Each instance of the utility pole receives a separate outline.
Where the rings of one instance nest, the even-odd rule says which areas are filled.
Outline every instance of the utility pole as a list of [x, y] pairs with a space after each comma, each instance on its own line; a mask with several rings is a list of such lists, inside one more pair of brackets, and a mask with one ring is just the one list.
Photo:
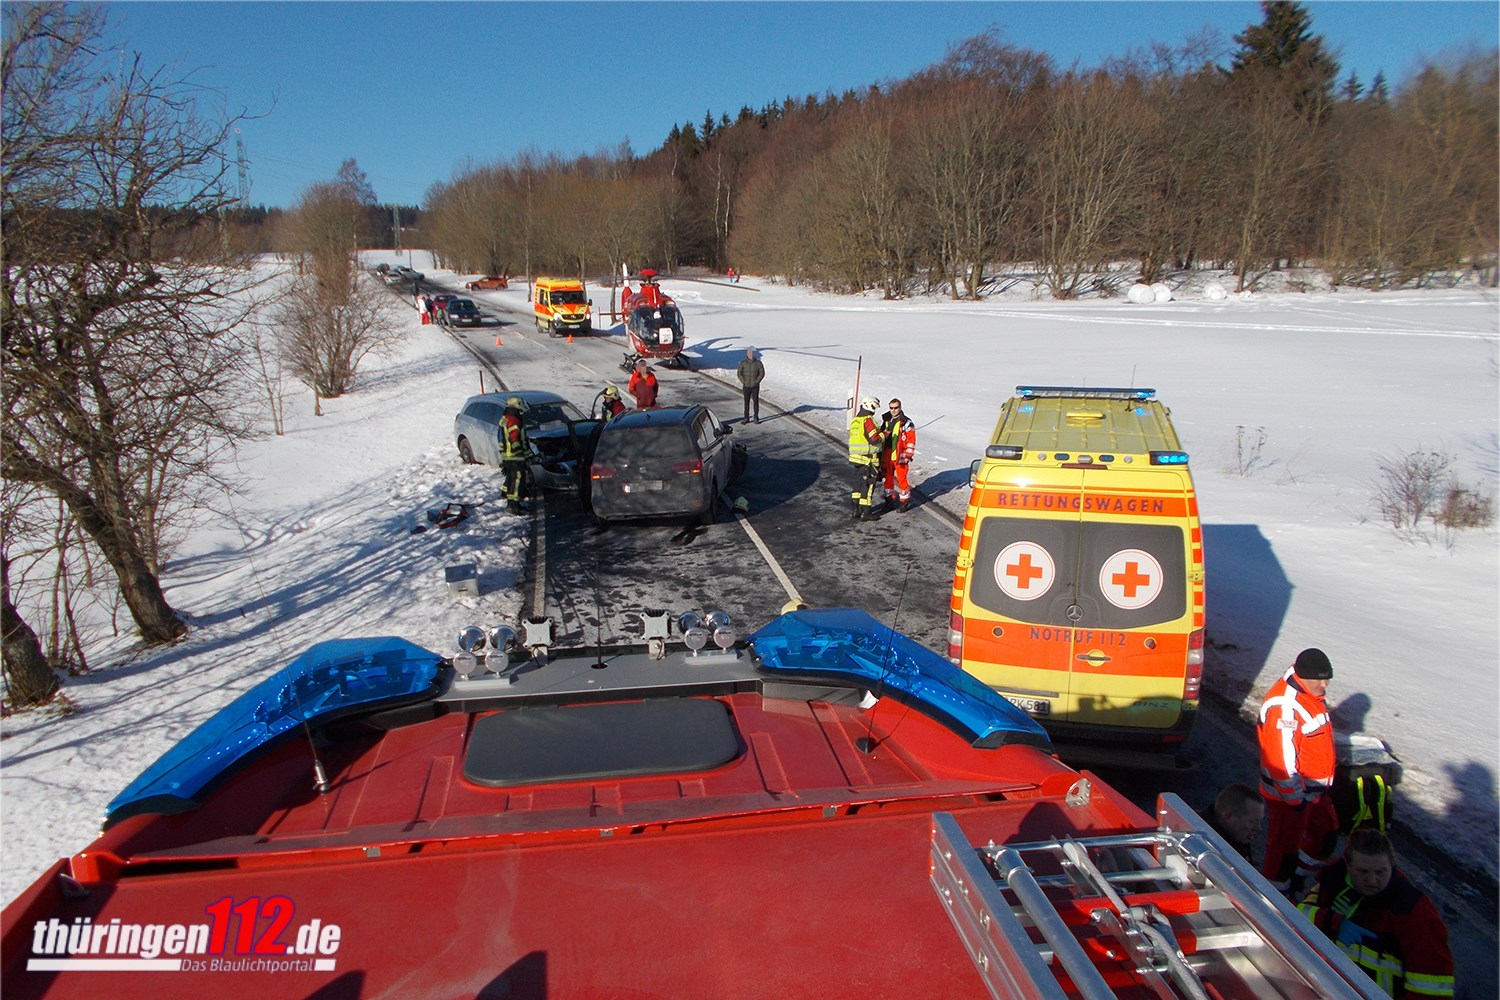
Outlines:
[[392, 206], [394, 241], [394, 249], [399, 257], [401, 250], [401, 237], [400, 210], [398, 205], [394, 204]]

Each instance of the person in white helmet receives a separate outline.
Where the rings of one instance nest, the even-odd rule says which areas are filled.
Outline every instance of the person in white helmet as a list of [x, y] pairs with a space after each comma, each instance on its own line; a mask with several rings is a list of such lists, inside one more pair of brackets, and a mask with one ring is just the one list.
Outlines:
[[874, 415], [879, 410], [879, 400], [872, 396], [866, 396], [859, 400], [857, 409], [849, 424], [849, 460], [859, 472], [860, 479], [852, 493], [853, 516], [857, 519], [874, 519], [873, 497], [881, 475], [881, 457], [883, 438]]

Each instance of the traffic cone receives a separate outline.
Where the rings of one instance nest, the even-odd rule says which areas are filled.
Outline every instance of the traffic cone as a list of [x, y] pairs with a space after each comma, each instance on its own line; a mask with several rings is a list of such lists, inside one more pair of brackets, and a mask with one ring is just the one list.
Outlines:
[[570, 333], [567, 338], [567, 344], [571, 345], [574, 341], [573, 335]]
[[503, 346], [501, 337], [498, 333], [495, 339], [495, 346]]

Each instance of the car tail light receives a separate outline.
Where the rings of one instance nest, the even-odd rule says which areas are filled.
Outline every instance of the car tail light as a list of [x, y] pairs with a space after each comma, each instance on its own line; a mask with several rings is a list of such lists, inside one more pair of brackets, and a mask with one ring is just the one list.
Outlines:
[[948, 659], [956, 665], [961, 665], [963, 650], [963, 616], [958, 612], [953, 610], [950, 614], [950, 626], [948, 640]]
[[592, 480], [609, 479], [613, 478], [616, 474], [616, 470], [612, 467], [594, 464], [590, 468], [590, 475]]
[[1196, 701], [1200, 698], [1204, 661], [1204, 630], [1196, 629], [1190, 635], [1184, 686], [1184, 700]]
[[692, 460], [675, 463], [671, 467], [674, 474], [701, 474], [702, 470], [702, 464], [700, 459], [693, 459]]

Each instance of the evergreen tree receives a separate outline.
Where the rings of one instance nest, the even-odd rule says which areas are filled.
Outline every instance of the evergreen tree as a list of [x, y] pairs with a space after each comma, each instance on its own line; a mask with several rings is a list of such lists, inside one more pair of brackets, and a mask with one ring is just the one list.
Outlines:
[[1337, 62], [1328, 54], [1322, 36], [1312, 34], [1311, 17], [1305, 6], [1292, 0], [1262, 0], [1263, 21], [1234, 36], [1240, 47], [1234, 55], [1230, 72], [1232, 78], [1271, 76], [1282, 81], [1291, 89], [1295, 105], [1302, 114], [1310, 119], [1322, 118], [1331, 100], [1339, 68]]
[[1340, 95], [1344, 101], [1349, 102], [1357, 101], [1364, 91], [1363, 85], [1359, 82], [1356, 72], [1351, 71], [1340, 89]]
[[1389, 102], [1389, 88], [1384, 72], [1380, 71], [1375, 76], [1365, 96], [1366, 100], [1374, 104], [1383, 105]]

